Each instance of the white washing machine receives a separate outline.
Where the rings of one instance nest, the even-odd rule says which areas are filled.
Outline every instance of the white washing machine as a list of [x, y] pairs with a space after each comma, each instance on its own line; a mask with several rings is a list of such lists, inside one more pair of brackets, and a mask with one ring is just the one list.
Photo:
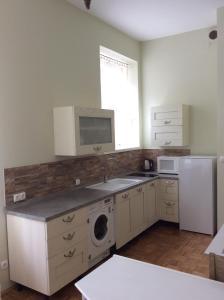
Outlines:
[[89, 207], [89, 240], [88, 251], [89, 267], [93, 266], [104, 258], [110, 254], [110, 248], [115, 244], [114, 231], [114, 211], [113, 198], [107, 198], [94, 204]]

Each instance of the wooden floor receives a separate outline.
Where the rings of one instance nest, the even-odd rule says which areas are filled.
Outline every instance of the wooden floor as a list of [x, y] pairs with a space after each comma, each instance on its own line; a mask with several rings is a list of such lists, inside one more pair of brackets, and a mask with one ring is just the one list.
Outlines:
[[[145, 232], [118, 252], [118, 254], [128, 257], [162, 266], [197, 275], [205, 277], [208, 277], [208, 258], [203, 253], [206, 248], [212, 239], [210, 236], [199, 234], [182, 231], [179, 231], [175, 225], [166, 223], [160, 223]], [[19, 292], [13, 288], [4, 293], [3, 300], [41, 300], [45, 298], [41, 295], [28, 289]], [[53, 300], [81, 300], [81, 296], [78, 291], [74, 288], [74, 284], [70, 284], [52, 297]]]

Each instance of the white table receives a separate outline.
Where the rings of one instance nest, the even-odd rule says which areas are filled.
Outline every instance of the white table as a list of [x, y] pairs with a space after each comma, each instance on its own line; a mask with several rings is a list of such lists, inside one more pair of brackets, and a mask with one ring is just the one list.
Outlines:
[[206, 248], [205, 254], [209, 254], [208, 255], [211, 253], [221, 256], [224, 256], [224, 225], [222, 225], [218, 232], [212, 241], [207, 249]]
[[138, 261], [115, 255], [113, 257], [75, 284], [75, 285], [83, 295], [83, 299], [88, 300], [173, 300], [224, 300], [224, 284], [219, 282], [192, 275]]

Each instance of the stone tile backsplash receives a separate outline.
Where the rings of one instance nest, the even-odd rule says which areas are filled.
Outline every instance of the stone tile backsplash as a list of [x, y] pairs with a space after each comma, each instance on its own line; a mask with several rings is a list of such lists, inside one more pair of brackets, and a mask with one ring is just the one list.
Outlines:
[[152, 159], [156, 162], [157, 155], [186, 155], [190, 154], [190, 150], [173, 150], [153, 149], [151, 150], [136, 150], [96, 156], [86, 157], [80, 157], [47, 163], [5, 169], [5, 188], [6, 206], [13, 203], [13, 194], [25, 191], [28, 199], [35, 197], [40, 197], [44, 196], [67, 189], [74, 188], [75, 184], [75, 179], [78, 178], [81, 180], [81, 185], [87, 185], [98, 181], [102, 181], [104, 175], [111, 177], [142, 169], [144, 158]]

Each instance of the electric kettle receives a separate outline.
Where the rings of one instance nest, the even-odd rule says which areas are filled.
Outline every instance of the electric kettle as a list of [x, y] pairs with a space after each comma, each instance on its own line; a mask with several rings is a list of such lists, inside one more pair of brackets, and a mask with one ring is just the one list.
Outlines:
[[144, 166], [143, 167], [144, 171], [154, 171], [154, 161], [151, 159], [145, 159], [144, 162]]

